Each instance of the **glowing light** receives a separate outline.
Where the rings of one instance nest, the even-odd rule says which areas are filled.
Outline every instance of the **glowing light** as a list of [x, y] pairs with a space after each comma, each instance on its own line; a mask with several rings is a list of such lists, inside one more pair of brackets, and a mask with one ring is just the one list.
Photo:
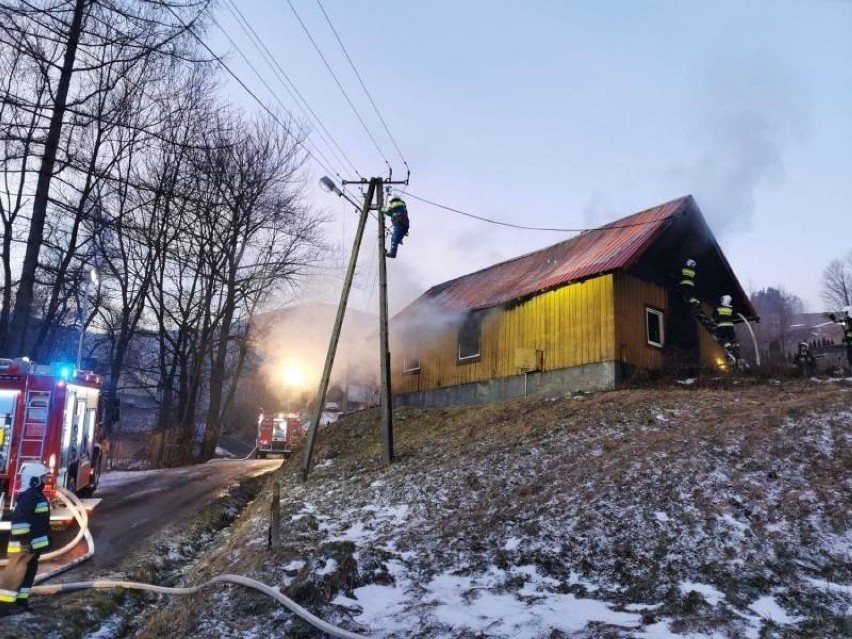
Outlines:
[[306, 376], [302, 368], [294, 362], [290, 361], [291, 362], [285, 362], [282, 369], [282, 375], [281, 379], [285, 386], [292, 388], [303, 388], [306, 384]]

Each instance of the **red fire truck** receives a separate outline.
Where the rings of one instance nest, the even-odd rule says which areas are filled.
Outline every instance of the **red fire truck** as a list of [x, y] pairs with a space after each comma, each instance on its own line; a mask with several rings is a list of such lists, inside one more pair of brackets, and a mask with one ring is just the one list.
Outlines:
[[304, 431], [301, 418], [297, 415], [280, 413], [274, 414], [267, 414], [261, 413], [258, 420], [255, 457], [264, 458], [269, 454], [280, 454], [287, 456], [297, 447], [304, 437]]
[[102, 378], [94, 373], [76, 370], [70, 365], [37, 365], [24, 358], [0, 360], [0, 504], [0, 512], [13, 506], [15, 495], [20, 488], [20, 467], [27, 461], [42, 463], [50, 470], [46, 483], [45, 493], [50, 499], [58, 486], [81, 495], [90, 495], [97, 486], [100, 473], [101, 457], [99, 438], [99, 400]]

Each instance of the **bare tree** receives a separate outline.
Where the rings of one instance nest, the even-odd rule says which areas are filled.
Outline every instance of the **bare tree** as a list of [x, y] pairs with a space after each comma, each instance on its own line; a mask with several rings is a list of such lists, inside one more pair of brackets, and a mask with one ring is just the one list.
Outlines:
[[40, 139], [35, 185], [31, 203], [25, 251], [9, 328], [2, 337], [9, 352], [25, 352], [41, 252], [45, 244], [45, 230], [49, 228], [49, 209], [55, 187], [67, 163], [75, 161], [76, 137], [69, 135], [69, 114], [79, 117], [91, 116], [90, 104], [101, 96], [112, 91], [111, 84], [94, 88], [87, 78], [117, 63], [125, 69], [146, 62], [151, 56], [162, 55], [171, 56], [182, 55], [181, 35], [187, 32], [187, 24], [180, 16], [180, 11], [195, 13], [206, 10], [207, 2], [131, 2], [127, 0], [76, 0], [65, 2], [20, 0], [0, 6], [4, 51], [29, 58], [47, 86], [46, 99], [38, 104], [26, 95], [7, 95], [5, 99], [14, 102], [17, 108], [31, 111], [38, 116], [38, 126], [44, 136]]
[[838, 309], [852, 305], [852, 250], [842, 260], [838, 259], [833, 260], [823, 271], [821, 297], [830, 309]]
[[780, 287], [769, 287], [759, 290], [751, 296], [752, 303], [761, 318], [761, 322], [755, 326], [755, 332], [759, 341], [769, 343], [776, 342], [779, 356], [787, 352], [790, 329], [793, 316], [804, 312], [804, 304], [800, 298]]

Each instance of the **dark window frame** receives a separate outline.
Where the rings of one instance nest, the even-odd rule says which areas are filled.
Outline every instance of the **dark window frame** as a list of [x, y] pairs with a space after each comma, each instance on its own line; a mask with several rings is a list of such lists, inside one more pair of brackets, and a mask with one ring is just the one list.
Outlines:
[[[485, 314], [482, 312], [472, 312], [465, 319], [459, 329], [457, 340], [457, 364], [464, 364], [473, 363], [481, 360], [482, 340], [482, 325]], [[463, 347], [469, 347], [465, 350], [470, 354], [463, 354]]]

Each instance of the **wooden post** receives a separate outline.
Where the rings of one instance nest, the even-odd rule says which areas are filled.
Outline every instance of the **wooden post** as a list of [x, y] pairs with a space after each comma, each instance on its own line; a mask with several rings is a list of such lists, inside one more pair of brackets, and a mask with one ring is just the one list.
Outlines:
[[280, 531], [280, 482], [274, 478], [272, 488], [271, 506], [270, 515], [270, 521], [269, 548], [274, 549], [279, 547]]
[[392, 463], [394, 458], [393, 443], [393, 421], [388, 327], [387, 284], [387, 267], [385, 249], [385, 226], [383, 206], [382, 179], [378, 178], [377, 192], [378, 220], [379, 279], [380, 285], [380, 348], [381, 392], [383, 461], [387, 464]]
[[302, 470], [303, 480], [307, 479], [309, 473], [313, 449], [324, 407], [327, 390], [338, 344], [347, 303], [354, 275], [361, 243], [364, 231], [377, 184], [381, 184], [381, 179], [374, 178], [370, 182], [365, 196], [348, 268], [345, 278], [332, 334], [316, 400], [316, 406], [313, 420], [310, 426], [307, 444], [304, 450]]

